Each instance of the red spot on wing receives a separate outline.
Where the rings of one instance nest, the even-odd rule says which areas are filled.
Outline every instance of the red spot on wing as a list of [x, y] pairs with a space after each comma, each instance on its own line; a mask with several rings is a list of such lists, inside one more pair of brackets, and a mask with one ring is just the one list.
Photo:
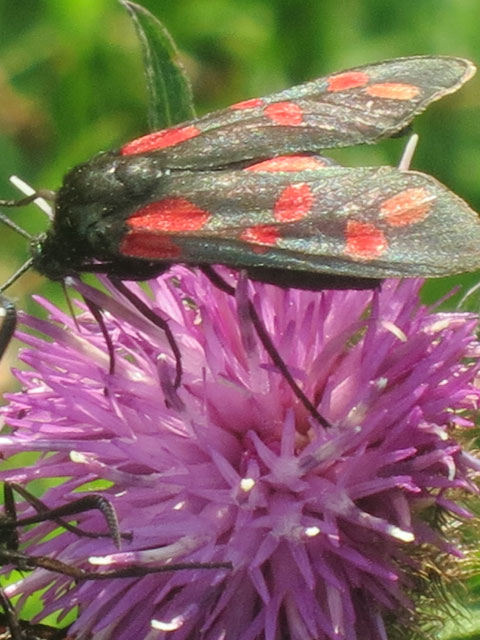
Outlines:
[[268, 105], [264, 110], [264, 114], [273, 122], [278, 125], [296, 126], [301, 124], [303, 119], [303, 112], [300, 106], [293, 102], [278, 102]]
[[263, 104], [263, 100], [260, 98], [254, 98], [246, 100], [233, 104], [230, 108], [234, 110], [240, 110], [249, 109], [261, 106]]
[[433, 206], [435, 198], [426, 188], [420, 187], [407, 189], [382, 202], [380, 209], [380, 214], [391, 226], [398, 227], [405, 226], [420, 222], [426, 218]]
[[269, 249], [263, 245], [273, 246], [277, 243], [279, 236], [278, 230], [275, 226], [267, 225], [258, 225], [256, 226], [248, 227], [243, 230], [239, 237], [239, 239], [249, 244], [258, 245], [251, 248], [256, 252], [261, 253]]
[[353, 220], [347, 221], [346, 234], [346, 240], [345, 253], [356, 260], [361, 261], [366, 261], [373, 260], [381, 256], [388, 248], [388, 243], [383, 232], [372, 224]]
[[420, 89], [418, 86], [400, 83], [389, 82], [385, 83], [373, 84], [365, 89], [365, 93], [372, 97], [405, 101], [410, 100], [416, 97], [420, 94]]
[[327, 79], [328, 87], [328, 92], [336, 92], [354, 88], [364, 86], [368, 83], [370, 79], [367, 73], [359, 71], [352, 71], [332, 76]]
[[274, 206], [274, 217], [279, 222], [290, 222], [302, 219], [310, 213], [314, 202], [314, 198], [310, 186], [306, 183], [297, 183], [288, 186], [284, 189]]
[[132, 229], [147, 231], [154, 233], [182, 233], [201, 230], [210, 217], [210, 213], [198, 207], [186, 199], [179, 197], [170, 197], [159, 201], [153, 202], [138, 210], [127, 219], [127, 225]]
[[246, 171], [273, 172], [294, 172], [308, 170], [316, 170], [328, 166], [326, 162], [317, 157], [301, 155], [293, 156], [281, 156], [262, 161], [245, 168]]
[[147, 232], [139, 231], [131, 231], [126, 235], [121, 244], [120, 251], [125, 256], [156, 260], [177, 260], [181, 255], [181, 249], [167, 235], [159, 235]]
[[200, 130], [196, 127], [192, 125], [187, 126], [167, 129], [145, 135], [130, 142], [123, 146], [120, 150], [120, 155], [131, 155], [149, 152], [173, 146], [192, 138], [200, 134]]

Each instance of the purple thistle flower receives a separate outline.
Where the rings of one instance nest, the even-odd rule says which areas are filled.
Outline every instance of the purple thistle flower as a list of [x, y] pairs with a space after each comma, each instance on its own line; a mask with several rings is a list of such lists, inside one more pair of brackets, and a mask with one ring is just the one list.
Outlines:
[[[136, 283], [128, 285], [168, 321], [182, 351], [184, 375], [178, 394], [172, 391], [173, 360], [164, 334], [115, 294], [107, 295], [78, 283], [77, 287], [106, 310], [106, 324], [116, 347], [115, 374], [109, 375], [105, 342], [99, 328], [87, 312], [79, 315], [80, 332], [71, 318], [43, 299], [38, 300], [52, 316], [49, 322], [25, 315], [22, 323], [48, 337], [19, 334], [30, 347], [21, 356], [32, 370], [15, 372], [24, 389], [11, 395], [3, 414], [14, 433], [0, 437], [5, 457], [28, 451], [42, 453], [33, 466], [3, 471], [0, 478], [25, 484], [35, 479], [63, 478], [42, 497], [52, 507], [78, 497], [81, 490], [99, 481], [117, 510], [121, 531], [134, 537], [117, 552], [109, 538], [83, 539], [68, 531], [44, 538], [56, 526], [45, 522], [20, 535], [29, 553], [47, 555], [80, 567], [120, 568], [130, 564], [161, 565], [182, 562], [232, 562], [232, 569], [192, 569], [152, 574], [144, 577], [72, 584], [71, 579], [39, 568], [5, 590], [10, 597], [21, 593], [21, 603], [33, 592], [43, 589], [44, 615], [79, 608], [69, 638], [98, 640], [165, 639], [234, 640], [385, 640], [390, 620], [407, 623], [415, 606], [416, 578], [421, 572], [421, 547], [460, 557], [455, 540], [446, 541], [428, 513], [437, 509], [456, 518], [468, 517], [468, 511], [452, 499], [450, 490], [476, 492], [472, 477], [480, 464], [461, 449], [452, 432], [471, 428], [468, 412], [478, 405], [479, 344], [475, 341], [476, 316], [464, 313], [430, 313], [418, 303], [419, 281], [386, 281], [380, 291], [297, 291], [244, 282], [239, 304], [244, 305], [246, 289], [289, 368], [332, 426], [324, 430], [306, 413], [252, 334], [246, 318], [239, 323], [236, 300], [216, 290], [203, 275], [177, 266], [165, 276], [150, 283], [151, 299]], [[80, 515], [81, 528], [104, 532], [105, 523], [96, 511]]]

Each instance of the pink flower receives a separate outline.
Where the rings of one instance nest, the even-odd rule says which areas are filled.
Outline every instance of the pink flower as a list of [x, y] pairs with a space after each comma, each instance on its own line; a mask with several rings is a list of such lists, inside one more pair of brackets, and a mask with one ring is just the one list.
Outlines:
[[[44, 614], [78, 608], [78, 616], [69, 633], [76, 639], [119, 640], [166, 638], [173, 640], [374, 640], [387, 638], [389, 619], [401, 625], [415, 607], [413, 574], [420, 573], [422, 544], [458, 557], [457, 541], [444, 539], [431, 514], [437, 506], [445, 516], [468, 517], [466, 510], [454, 501], [449, 490], [475, 491], [471, 475], [480, 463], [463, 451], [453, 432], [471, 428], [468, 411], [477, 407], [479, 393], [474, 382], [478, 374], [480, 350], [475, 338], [476, 316], [463, 313], [431, 313], [418, 303], [419, 281], [386, 281], [380, 291], [297, 291], [249, 283], [249, 295], [290, 370], [332, 427], [324, 429], [307, 414], [259, 344], [245, 317], [239, 322], [235, 300], [214, 288], [203, 275], [179, 266], [150, 284], [151, 298], [135, 283], [128, 286], [168, 321], [182, 352], [183, 381], [176, 395], [170, 386], [175, 365], [165, 335], [116, 294], [89, 293], [106, 311], [106, 323], [116, 349], [114, 375], [108, 375], [109, 360], [100, 328], [85, 311], [78, 319], [80, 331], [71, 318], [41, 298], [52, 319], [23, 318], [24, 325], [45, 335], [19, 334], [29, 346], [21, 355], [31, 370], [15, 372], [24, 389], [11, 395], [3, 416], [14, 432], [0, 438], [5, 457], [28, 451], [42, 453], [33, 466], [1, 472], [0, 479], [27, 484], [34, 479], [63, 479], [42, 498], [51, 507], [76, 498], [93, 483], [110, 499], [117, 511], [121, 532], [134, 534], [118, 552], [109, 538], [81, 538], [66, 530], [47, 540], [44, 536], [57, 526], [49, 521], [20, 534], [28, 553], [53, 556], [67, 563], [91, 569], [93, 555], [110, 569], [134, 563], [148, 565], [184, 562], [231, 562], [232, 569], [198, 569], [156, 573], [139, 578], [75, 583], [65, 576], [37, 569], [6, 589], [9, 596], [43, 590]], [[105, 523], [97, 512], [88, 512], [79, 517], [83, 529], [105, 531]]]

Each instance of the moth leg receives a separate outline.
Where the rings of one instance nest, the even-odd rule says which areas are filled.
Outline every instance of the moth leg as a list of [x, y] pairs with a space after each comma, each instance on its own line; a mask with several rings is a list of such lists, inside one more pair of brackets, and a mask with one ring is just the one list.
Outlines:
[[0, 588], [0, 605], [3, 609], [4, 613], [5, 621], [7, 625], [11, 640], [26, 640], [26, 637], [23, 632], [14, 606], [1, 587]]
[[117, 290], [145, 317], [164, 332], [170, 347], [174, 355], [176, 366], [176, 373], [173, 385], [175, 390], [179, 388], [183, 374], [181, 352], [170, 327], [167, 321], [162, 318], [153, 311], [119, 279], [113, 276], [109, 276], [110, 281]]
[[98, 324], [105, 341], [109, 358], [109, 374], [112, 375], [115, 370], [115, 355], [114, 348], [111, 337], [105, 324], [101, 310], [93, 301], [86, 297], [82, 296], [89, 310]]
[[[329, 422], [322, 416], [294, 379], [283, 359], [276, 348], [264, 326], [262, 321], [257, 312], [253, 303], [249, 300], [248, 307], [249, 315], [258, 337], [271, 359], [286, 381], [294, 394], [312, 417], [320, 424], [326, 428], [331, 426]], [[201, 265], [200, 268], [214, 286], [232, 296], [235, 296], [235, 289], [231, 286], [209, 265]]]
[[22, 198], [6, 200], [7, 199], [0, 200], [0, 206], [5, 207], [22, 207], [27, 205], [35, 201], [36, 199], [41, 198], [52, 202], [55, 200], [56, 192], [46, 189], [41, 189], [33, 193]]

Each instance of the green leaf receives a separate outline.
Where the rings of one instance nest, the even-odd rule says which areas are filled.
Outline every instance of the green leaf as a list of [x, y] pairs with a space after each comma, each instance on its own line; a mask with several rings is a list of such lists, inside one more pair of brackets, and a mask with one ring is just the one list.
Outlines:
[[151, 130], [156, 130], [165, 128], [195, 117], [191, 84], [180, 61], [179, 53], [172, 38], [162, 23], [143, 7], [127, 0], [120, 0], [121, 4], [127, 9], [134, 23], [142, 48], [147, 84], [149, 107], [148, 119]]

